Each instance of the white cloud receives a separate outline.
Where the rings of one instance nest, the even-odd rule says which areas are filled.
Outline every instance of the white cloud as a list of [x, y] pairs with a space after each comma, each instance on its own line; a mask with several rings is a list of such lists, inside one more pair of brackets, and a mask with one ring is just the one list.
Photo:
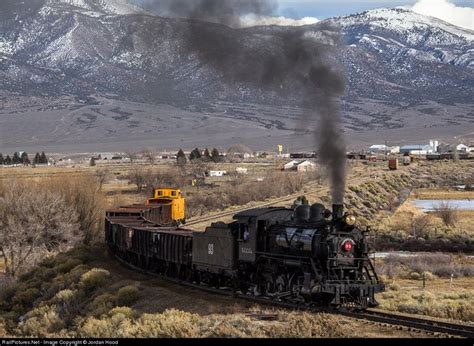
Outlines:
[[320, 21], [316, 18], [312, 17], [306, 17], [299, 19], [294, 19], [281, 16], [280, 17], [260, 16], [249, 15], [242, 17], [240, 23], [241, 27], [264, 26], [274, 25], [285, 26], [298, 26], [314, 24]]
[[415, 12], [425, 15], [435, 17], [455, 25], [472, 30], [474, 30], [474, 8], [457, 6], [447, 0], [419, 0], [411, 9]]

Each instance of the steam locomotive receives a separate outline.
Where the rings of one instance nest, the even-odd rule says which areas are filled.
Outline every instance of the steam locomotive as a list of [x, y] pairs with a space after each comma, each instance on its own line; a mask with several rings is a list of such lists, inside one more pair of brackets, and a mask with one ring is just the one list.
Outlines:
[[347, 307], [363, 309], [377, 305], [374, 294], [384, 290], [384, 284], [380, 281], [368, 256], [369, 248], [365, 231], [355, 226], [355, 217], [343, 211], [343, 205], [334, 205], [331, 212], [321, 204], [299, 205], [295, 209], [281, 208], [262, 208], [248, 210], [234, 215], [232, 223], [217, 222], [212, 224], [203, 232], [196, 232], [176, 226], [165, 226], [149, 219], [146, 215], [157, 215], [158, 204], [147, 204], [142, 206], [133, 206], [107, 211], [105, 229], [106, 242], [112, 253], [133, 266], [171, 278], [197, 285], [229, 290], [237, 294], [302, 304], [312, 304], [336, 308]]

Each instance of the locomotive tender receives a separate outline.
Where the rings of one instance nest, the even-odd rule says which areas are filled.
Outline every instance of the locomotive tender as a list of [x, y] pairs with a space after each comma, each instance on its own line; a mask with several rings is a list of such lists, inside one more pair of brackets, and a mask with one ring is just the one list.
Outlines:
[[334, 205], [331, 212], [320, 204], [298, 206], [294, 209], [280, 208], [263, 208], [248, 210], [234, 215], [234, 221], [228, 224], [221, 222], [214, 223], [203, 232], [197, 232], [170, 225], [170, 221], [160, 223], [164, 217], [147, 218], [148, 215], [156, 215], [159, 205], [154, 202], [140, 207], [135, 206], [107, 211], [105, 229], [106, 241], [111, 252], [130, 264], [145, 270], [198, 285], [229, 290], [242, 295], [263, 297], [280, 301], [308, 303], [324, 306], [365, 308], [378, 305], [373, 294], [384, 290], [384, 285], [379, 279], [368, 256], [369, 248], [366, 237], [366, 232], [355, 226], [355, 217], [344, 212], [342, 205]]

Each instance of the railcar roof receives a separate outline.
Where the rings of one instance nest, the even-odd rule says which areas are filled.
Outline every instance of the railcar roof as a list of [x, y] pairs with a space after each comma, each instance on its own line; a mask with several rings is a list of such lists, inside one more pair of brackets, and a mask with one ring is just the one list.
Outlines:
[[155, 232], [167, 234], [180, 235], [184, 235], [186, 236], [191, 235], [195, 231], [185, 229], [169, 227], [133, 227], [134, 230], [144, 231], [151, 232]]
[[255, 217], [260, 217], [268, 213], [279, 211], [285, 211], [292, 212], [292, 210], [287, 208], [275, 207], [270, 207], [266, 208], [260, 208], [250, 209], [239, 213], [234, 215], [233, 219], [237, 219]]

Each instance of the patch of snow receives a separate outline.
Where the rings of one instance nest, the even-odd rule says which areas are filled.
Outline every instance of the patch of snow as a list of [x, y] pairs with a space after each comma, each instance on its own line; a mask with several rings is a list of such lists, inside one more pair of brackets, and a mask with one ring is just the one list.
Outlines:
[[62, 4], [73, 6], [85, 10], [83, 14], [94, 17], [98, 17], [102, 15], [127, 15], [141, 13], [146, 13], [146, 11], [137, 6], [132, 5], [126, 2], [128, 0], [48, 0], [47, 3], [49, 5]]
[[[402, 33], [409, 31], [415, 32], [420, 31], [424, 31], [430, 28], [434, 28], [442, 32], [448, 33], [470, 41], [474, 41], [474, 32], [470, 30], [458, 27], [436, 18], [419, 14], [409, 10], [397, 8], [398, 9], [377, 9], [341, 18], [341, 22], [343, 26], [347, 26], [356, 25], [364, 23], [368, 23], [373, 28], [377, 27], [391, 30], [395, 32]], [[445, 37], [440, 37], [440, 39], [445, 39]]]

